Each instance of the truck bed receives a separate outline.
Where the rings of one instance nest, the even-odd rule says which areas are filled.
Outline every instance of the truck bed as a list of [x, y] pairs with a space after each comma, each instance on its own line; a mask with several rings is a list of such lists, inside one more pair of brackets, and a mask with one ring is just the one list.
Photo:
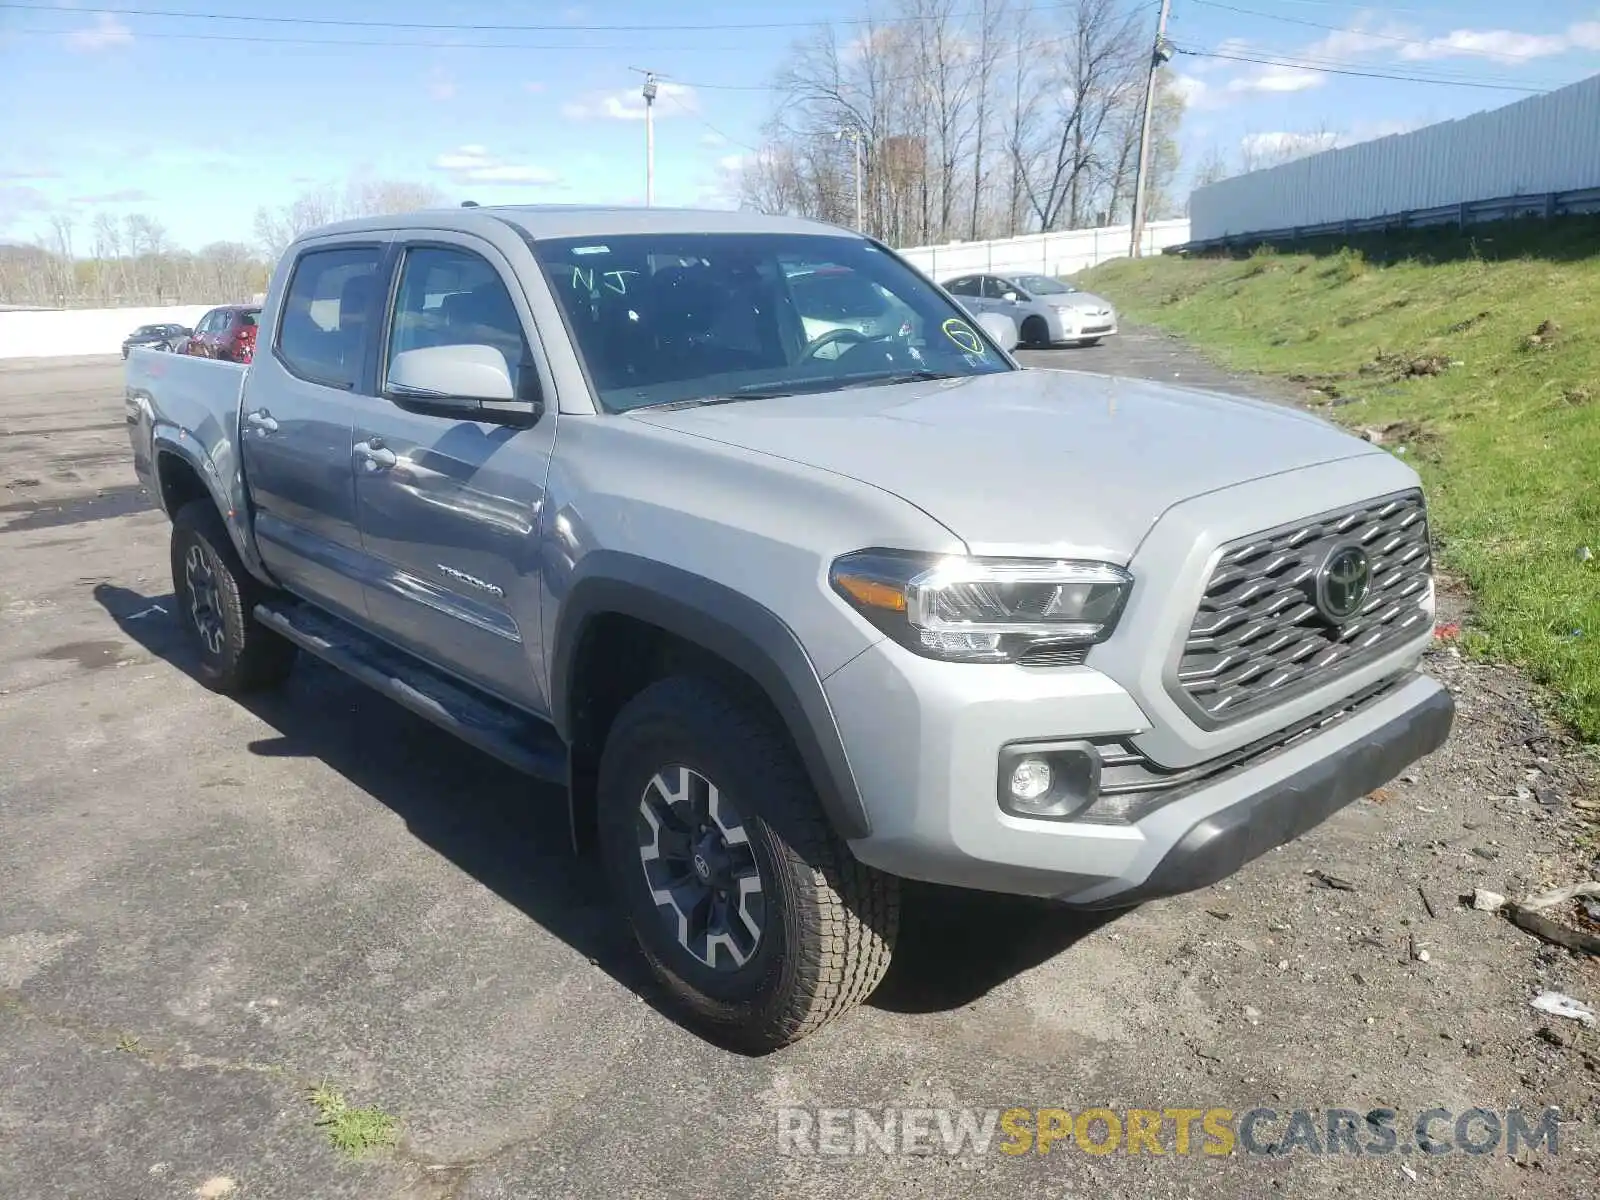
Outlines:
[[237, 443], [240, 399], [249, 366], [218, 360], [136, 348], [129, 355], [125, 369], [125, 408], [136, 471], [144, 484], [154, 490], [154, 445], [158, 439], [185, 443], [190, 458], [207, 464], [218, 480], [233, 480], [238, 474]]

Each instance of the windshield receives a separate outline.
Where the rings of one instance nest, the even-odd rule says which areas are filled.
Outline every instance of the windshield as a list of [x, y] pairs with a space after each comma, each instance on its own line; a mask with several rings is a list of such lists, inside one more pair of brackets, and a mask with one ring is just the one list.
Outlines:
[[1014, 369], [964, 314], [913, 270], [861, 238], [786, 234], [663, 233], [537, 241], [533, 248], [559, 301], [596, 394], [606, 411], [725, 398], [815, 392], [919, 378], [961, 377]]
[[1027, 291], [1034, 294], [1061, 294], [1072, 293], [1078, 290], [1072, 285], [1056, 279], [1040, 275], [1020, 275], [1015, 280]]

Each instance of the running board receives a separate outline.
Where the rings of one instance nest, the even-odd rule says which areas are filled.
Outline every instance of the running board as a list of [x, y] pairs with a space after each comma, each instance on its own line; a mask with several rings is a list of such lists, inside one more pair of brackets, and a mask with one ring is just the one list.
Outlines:
[[294, 644], [511, 767], [542, 780], [567, 786], [567, 750], [552, 727], [433, 669], [408, 654], [366, 634], [345, 621], [299, 603], [256, 606], [254, 617]]

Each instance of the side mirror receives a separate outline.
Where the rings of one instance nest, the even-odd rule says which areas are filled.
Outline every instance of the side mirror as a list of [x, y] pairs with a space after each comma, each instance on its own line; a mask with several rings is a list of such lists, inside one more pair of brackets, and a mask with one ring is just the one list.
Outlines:
[[487, 344], [458, 344], [417, 348], [396, 354], [390, 362], [384, 394], [402, 408], [427, 414], [515, 425], [532, 425], [542, 414], [542, 403], [538, 393], [537, 376], [531, 363], [521, 364], [515, 381], [501, 350]]
[[1021, 339], [1016, 321], [1003, 314], [986, 312], [977, 315], [976, 320], [980, 327], [1007, 353], [1015, 350]]
[[1016, 302], [1019, 298], [1018, 293], [1014, 291], [1007, 291], [1002, 294], [1002, 299], [1009, 302]]

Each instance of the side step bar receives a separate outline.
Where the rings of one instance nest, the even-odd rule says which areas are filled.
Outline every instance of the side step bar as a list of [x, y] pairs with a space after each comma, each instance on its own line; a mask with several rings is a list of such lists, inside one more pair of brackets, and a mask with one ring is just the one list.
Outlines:
[[259, 604], [253, 612], [257, 620], [305, 650], [508, 765], [540, 780], [568, 785], [567, 750], [552, 727], [427, 667], [415, 659], [339, 619], [300, 603]]

